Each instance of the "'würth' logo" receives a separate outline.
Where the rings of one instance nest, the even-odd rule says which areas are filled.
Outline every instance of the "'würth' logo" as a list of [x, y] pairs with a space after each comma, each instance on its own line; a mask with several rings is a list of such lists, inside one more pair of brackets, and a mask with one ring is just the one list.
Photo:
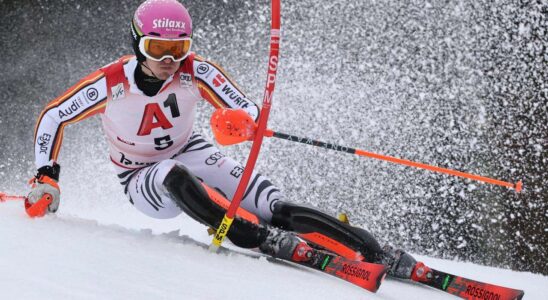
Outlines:
[[213, 81], [213, 83], [215, 87], [220, 87], [224, 82], [225, 84], [225, 79], [221, 74], [217, 74], [217, 75]]

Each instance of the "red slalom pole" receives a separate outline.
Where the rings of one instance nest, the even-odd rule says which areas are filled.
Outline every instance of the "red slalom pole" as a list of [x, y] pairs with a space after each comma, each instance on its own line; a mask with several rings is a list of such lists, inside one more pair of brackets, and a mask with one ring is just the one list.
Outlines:
[[243, 174], [231, 203], [222, 221], [213, 238], [212, 243], [209, 248], [211, 251], [216, 252], [221, 245], [229, 230], [233, 220], [244, 194], [252, 174], [262, 143], [266, 129], [274, 91], [279, 59], [280, 31], [281, 17], [281, 7], [280, 0], [271, 0], [271, 16], [270, 49], [267, 78], [262, 108], [260, 114], [257, 129], [252, 146]]

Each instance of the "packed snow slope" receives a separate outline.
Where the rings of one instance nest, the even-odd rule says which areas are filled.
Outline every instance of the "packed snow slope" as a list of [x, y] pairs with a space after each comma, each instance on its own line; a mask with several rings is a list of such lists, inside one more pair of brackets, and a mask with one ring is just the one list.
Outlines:
[[[128, 227], [108, 225], [67, 215], [50, 215], [40, 219], [28, 219], [19, 202], [0, 203], [0, 294], [2, 299], [247, 299], [457, 299], [452, 296], [424, 286], [392, 280], [385, 280], [378, 292], [373, 294], [333, 277], [299, 266], [282, 263], [272, 263], [263, 258], [256, 258], [234, 252], [217, 254], [210, 253], [205, 246], [211, 241], [203, 226], [186, 217], [146, 225], [155, 229], [139, 229], [137, 224], [143, 221], [138, 213], [123, 213], [118, 220]], [[506, 270], [453, 261], [417, 256], [430, 266], [472, 278], [525, 290], [525, 299], [544, 299], [548, 293], [548, 277], [529, 273]], [[181, 227], [184, 231], [172, 230]]]

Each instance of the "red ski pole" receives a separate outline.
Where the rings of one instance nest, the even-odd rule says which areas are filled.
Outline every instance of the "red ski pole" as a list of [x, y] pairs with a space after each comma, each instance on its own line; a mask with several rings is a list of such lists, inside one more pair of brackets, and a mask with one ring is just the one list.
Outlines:
[[234, 218], [236, 211], [239, 206], [245, 192], [257, 159], [259, 153], [266, 128], [272, 102], [279, 59], [280, 27], [281, 13], [280, 0], [271, 0], [271, 15], [272, 13], [270, 40], [270, 53], [269, 57], [267, 78], [262, 108], [260, 114], [257, 130], [253, 140], [252, 146], [245, 168], [234, 196], [228, 209], [222, 221], [213, 238], [212, 243], [209, 248], [211, 251], [216, 252], [221, 245], [229, 230]]

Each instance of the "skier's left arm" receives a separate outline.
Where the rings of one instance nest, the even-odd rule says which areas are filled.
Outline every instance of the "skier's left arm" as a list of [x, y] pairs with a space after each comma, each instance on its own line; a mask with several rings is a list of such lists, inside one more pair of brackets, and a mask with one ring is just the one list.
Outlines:
[[194, 58], [194, 73], [201, 96], [216, 108], [223, 108], [242, 109], [248, 113], [255, 121], [258, 121], [260, 109], [258, 105], [247, 97], [243, 92], [222, 68], [214, 63], [206, 60], [197, 55]]

